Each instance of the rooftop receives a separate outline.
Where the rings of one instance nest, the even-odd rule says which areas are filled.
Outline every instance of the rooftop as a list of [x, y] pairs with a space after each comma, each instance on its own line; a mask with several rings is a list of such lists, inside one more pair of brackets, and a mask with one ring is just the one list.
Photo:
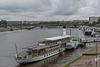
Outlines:
[[70, 35], [65, 35], [67, 36], [59, 36], [47, 38], [44, 39], [48, 40], [51, 40], [52, 41], [61, 39], [70, 37]]

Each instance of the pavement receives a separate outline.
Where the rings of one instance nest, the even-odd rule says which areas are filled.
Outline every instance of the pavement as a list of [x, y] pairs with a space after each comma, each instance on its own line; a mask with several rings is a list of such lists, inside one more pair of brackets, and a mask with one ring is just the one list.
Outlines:
[[[93, 47], [89, 50], [87, 52], [83, 53], [82, 57], [76, 61], [71, 63], [69, 66], [62, 66], [65, 67], [96, 67], [96, 61], [95, 63], [96, 53], [96, 47], [97, 46]], [[100, 59], [99, 61], [100, 55], [100, 43], [98, 43], [97, 51], [99, 52], [97, 52], [98, 56], [97, 67], [100, 67]], [[67, 65], [69, 63], [64, 64]]]
[[[95, 60], [96, 56], [82, 56], [80, 59], [73, 63], [68, 66], [70, 67], [96, 67], [96, 63]], [[100, 67], [100, 60], [98, 60], [97, 65], [99, 67]], [[100, 58], [100, 55], [97, 56]]]

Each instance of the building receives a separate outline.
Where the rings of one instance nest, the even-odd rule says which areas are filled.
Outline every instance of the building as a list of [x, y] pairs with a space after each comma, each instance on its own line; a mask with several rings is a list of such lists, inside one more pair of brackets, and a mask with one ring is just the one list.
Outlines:
[[89, 17], [89, 23], [93, 23], [94, 21], [97, 22], [99, 18], [100, 17]]
[[89, 20], [73, 20], [73, 22], [89, 22]]

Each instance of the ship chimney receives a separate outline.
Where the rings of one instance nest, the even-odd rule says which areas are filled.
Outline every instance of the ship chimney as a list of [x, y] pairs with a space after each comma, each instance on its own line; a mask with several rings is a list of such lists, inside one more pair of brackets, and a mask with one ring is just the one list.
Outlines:
[[63, 26], [63, 36], [66, 36], [66, 28], [65, 30], [66, 26]]

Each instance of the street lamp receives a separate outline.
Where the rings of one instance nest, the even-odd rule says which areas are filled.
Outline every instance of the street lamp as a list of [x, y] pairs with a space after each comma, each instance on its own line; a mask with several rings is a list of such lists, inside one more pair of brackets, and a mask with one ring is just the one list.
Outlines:
[[97, 56], [97, 41], [100, 36], [97, 36], [96, 43], [96, 59], [95, 57], [96, 67], [97, 67], [97, 62], [99, 59]]

